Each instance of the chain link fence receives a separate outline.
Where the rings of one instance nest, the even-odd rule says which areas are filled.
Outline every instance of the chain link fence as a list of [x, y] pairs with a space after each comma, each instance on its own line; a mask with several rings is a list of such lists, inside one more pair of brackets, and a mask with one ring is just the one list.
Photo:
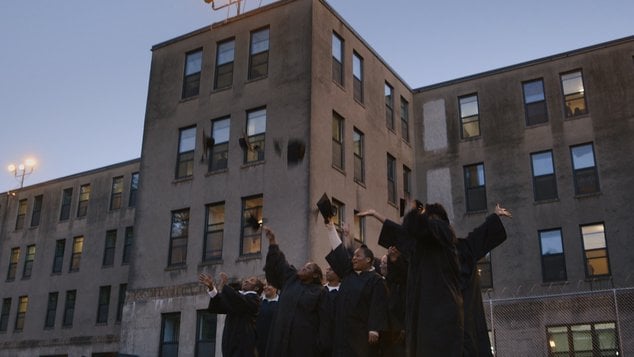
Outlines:
[[539, 288], [519, 294], [524, 289], [520, 287], [514, 290], [502, 289], [498, 296], [508, 295], [510, 297], [492, 297], [491, 292], [485, 294], [483, 302], [493, 348], [495, 356], [505, 357], [566, 356], [596, 357], [601, 356], [634, 356], [634, 288], [608, 288], [597, 290], [577, 292], [566, 292], [566, 290], [574, 290], [574, 286], [564, 286], [548, 289]]

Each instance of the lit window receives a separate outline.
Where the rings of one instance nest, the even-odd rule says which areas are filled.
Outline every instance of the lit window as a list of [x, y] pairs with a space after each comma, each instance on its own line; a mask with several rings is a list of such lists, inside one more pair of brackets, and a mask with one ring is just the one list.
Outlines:
[[73, 245], [72, 254], [71, 258], [69, 271], [74, 272], [79, 271], [81, 259], [83, 248], [84, 236], [78, 236], [73, 239]]
[[203, 261], [217, 260], [222, 258], [223, 241], [225, 217], [225, 207], [224, 203], [219, 203], [217, 204], [209, 205], [206, 207], [207, 213], [207, 218], [203, 251]]
[[79, 198], [77, 212], [77, 217], [83, 217], [87, 215], [88, 203], [90, 198], [91, 192], [91, 186], [90, 184], [87, 184], [80, 186]]
[[478, 98], [477, 93], [473, 95], [465, 96], [459, 98], [460, 108], [461, 128], [461, 137], [464, 139], [480, 136], [480, 124], [479, 113]]
[[613, 322], [599, 322], [601, 323], [584, 324], [561, 326], [553, 326], [547, 327], [547, 335], [549, 356], [620, 356], [619, 345], [616, 324]]
[[244, 155], [244, 163], [251, 163], [265, 160], [265, 138], [267, 115], [266, 107], [265, 109], [252, 110], [247, 113], [247, 139], [245, 140]]
[[581, 231], [583, 243], [584, 255], [586, 266], [586, 277], [611, 276], [610, 269], [609, 260], [605, 234], [605, 229], [604, 224], [600, 223], [599, 224], [585, 225], [581, 227]]
[[243, 256], [247, 255], [260, 254], [261, 250], [261, 232], [249, 223], [255, 221], [262, 222], [263, 202], [263, 196], [254, 196], [256, 197], [244, 198], [242, 201], [242, 225], [241, 240], [240, 255]]
[[119, 176], [112, 179], [111, 195], [110, 200], [110, 210], [115, 210], [121, 208], [122, 204], [123, 184], [123, 176]]
[[589, 111], [587, 111], [582, 71], [576, 71], [569, 73], [563, 74], [560, 76], [562, 89], [564, 98], [565, 117], [571, 117], [585, 114]]

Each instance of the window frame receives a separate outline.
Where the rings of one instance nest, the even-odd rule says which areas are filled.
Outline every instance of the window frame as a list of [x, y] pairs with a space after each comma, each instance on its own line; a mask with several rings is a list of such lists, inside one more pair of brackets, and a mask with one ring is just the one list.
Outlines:
[[77, 290], [67, 290], [65, 297], [64, 309], [64, 313], [62, 321], [62, 327], [68, 328], [73, 326], [74, 315], [77, 296]]
[[[197, 310], [196, 319], [196, 330], [195, 353], [195, 357], [208, 357], [211, 350], [211, 356], [215, 355], [217, 327], [217, 314], [208, 312], [207, 310]], [[206, 340], [205, 336], [212, 337]], [[206, 327], [211, 330], [207, 332]]]
[[59, 298], [59, 292], [50, 292], [48, 295], [47, 305], [45, 318], [44, 323], [44, 329], [52, 329], [55, 327], [56, 313], [57, 306]]
[[[340, 35], [333, 31], [331, 39], [331, 46], [332, 68], [332, 80], [340, 86], [344, 87], [345, 69], [344, 71], [345, 51], [345, 44], [344, 39]], [[337, 58], [335, 50], [335, 40], [339, 40], [339, 52], [340, 58]]]
[[[213, 144], [210, 149], [211, 151], [209, 155], [208, 171], [211, 172], [225, 170], [228, 168], [229, 150], [229, 140], [231, 133], [230, 129], [231, 125], [230, 115], [223, 117], [211, 120], [211, 136]], [[227, 131], [226, 140], [220, 141], [216, 134], [225, 127], [217, 128], [218, 124], [226, 122]]]
[[138, 194], [138, 193], [140, 174], [139, 172], [134, 172], [131, 174], [130, 183], [130, 190], [129, 194], [128, 207], [135, 207]]
[[121, 261], [121, 265], [126, 265], [130, 263], [130, 261], [132, 250], [132, 246], [134, 238], [134, 226], [129, 226], [125, 228], [124, 237], [124, 244]]
[[[354, 169], [354, 173], [353, 177], [355, 182], [362, 184], [366, 183], [365, 182], [365, 154], [364, 156], [365, 148], [365, 136], [363, 132], [358, 129], [359, 128], [353, 127], [353, 135], [352, 139], [353, 143]], [[335, 145], [333, 141], [333, 150]]]
[[24, 279], [28, 279], [31, 277], [36, 253], [36, 244], [32, 244], [27, 246], [25, 253], [25, 257], [23, 265], [22, 277], [23, 281]]
[[[479, 96], [477, 92], [473, 93], [467, 94], [458, 97], [459, 110], [460, 122], [460, 138], [463, 140], [468, 140], [478, 138], [482, 136], [480, 121]], [[476, 113], [472, 115], [466, 115], [465, 111], [467, 105], [474, 101], [465, 101], [471, 98], [475, 98], [475, 105]], [[469, 132], [464, 127], [472, 123], [476, 123], [477, 130], [477, 134], [469, 135], [465, 135]]]
[[26, 218], [28, 207], [28, 200], [26, 199], [20, 199], [18, 202], [18, 206], [15, 227], [15, 231], [20, 230], [24, 228], [26, 222]]
[[332, 122], [332, 166], [341, 171], [345, 171], [345, 141], [344, 137], [345, 127], [345, 119], [340, 115], [336, 112], [332, 111]]
[[394, 110], [394, 87], [386, 81], [384, 83], [385, 114], [386, 126], [388, 130], [395, 131]]
[[[261, 235], [258, 231], [251, 228], [248, 222], [248, 217], [253, 216], [257, 221], [261, 221], [263, 217], [264, 203], [264, 196], [260, 194], [242, 198], [240, 244], [240, 248], [239, 257], [245, 257], [260, 256], [262, 251], [262, 246]], [[245, 251], [246, 244], [247, 239], [252, 239], [253, 241], [252, 245], [257, 247], [257, 251]]]
[[[246, 127], [245, 132], [249, 144], [243, 151], [243, 164], [252, 164], [265, 161], [265, 155], [266, 125], [267, 124], [268, 114], [266, 106], [246, 111]], [[263, 130], [258, 129], [256, 125], [260, 123], [261, 118], [263, 118]]]
[[[184, 208], [182, 209], [171, 211], [170, 237], [169, 242], [169, 250], [167, 266], [170, 267], [182, 267], [186, 266], [187, 260], [188, 237], [189, 235], [190, 213], [191, 213], [189, 208]], [[178, 215], [184, 215], [179, 221], [184, 225], [180, 235], [175, 235], [175, 226]], [[182, 258], [176, 262], [174, 254], [175, 252], [175, 248], [182, 249]]]
[[[232, 87], [233, 83], [234, 68], [235, 60], [235, 38], [233, 37], [217, 42], [216, 45], [216, 57], [214, 73], [214, 81], [213, 85], [215, 90], [220, 90]], [[226, 50], [221, 51], [221, 47], [228, 44], [232, 44], [232, 47], [230, 48], [231, 54], [231, 61], [223, 61], [221, 64], [221, 55], [225, 54], [230, 50]], [[228, 80], [219, 84], [219, 78], [228, 78]]]
[[[574, 184], [575, 194], [577, 196], [596, 194], [601, 192], [596, 155], [593, 142], [592, 142], [570, 146], [571, 164]], [[574, 150], [587, 146], [591, 147], [593, 166], [586, 166], [581, 168], [577, 168], [574, 151]], [[587, 179], [591, 175], [594, 180], [594, 190], [585, 192], [580, 188], [580, 177]]]
[[[584, 270], [586, 279], [603, 278], [608, 278], [612, 276], [612, 270], [610, 264], [609, 250], [606, 232], [606, 226], [604, 222], [594, 222], [596, 223], [591, 223], [579, 225], [579, 229], [581, 241], [581, 245], [583, 252]], [[598, 226], [602, 226], [602, 233], [603, 247], [591, 249], [585, 248], [588, 245], [587, 238], [591, 238], [590, 233], [584, 234], [584, 228], [590, 228], [594, 226]], [[603, 274], [594, 274], [591, 267], [590, 260], [597, 260], [600, 259], [605, 259], [605, 268], [607, 269], [607, 273]], [[588, 253], [598, 252], [596, 251], [604, 251], [604, 256], [588, 257]]]
[[79, 193], [77, 208], [77, 218], [85, 217], [87, 215], [89, 202], [92, 190], [90, 182], [89, 184], [84, 184], [80, 186]]
[[54, 255], [53, 259], [52, 274], [61, 274], [63, 269], [63, 262], [65, 250], [65, 247], [66, 239], [60, 239], [56, 241]]
[[121, 176], [113, 177], [112, 180], [110, 200], [109, 210], [117, 210], [123, 207], [123, 191], [124, 185], [123, 181], [124, 175]]
[[102, 260], [102, 267], [111, 267], [114, 265], [116, 249], [117, 233], [117, 229], [106, 231], [104, 242], [104, 250]]
[[[226, 217], [226, 206], [224, 201], [220, 202], [209, 204], [205, 206], [206, 217], [205, 218], [205, 227], [203, 241], [203, 249], [202, 262], [210, 262], [222, 260], [223, 255], [224, 233], [224, 229]], [[221, 209], [222, 213], [221, 222], [216, 222], [214, 219], [213, 223], [210, 223], [214, 209]], [[209, 241], [214, 240], [219, 236], [219, 250], [210, 250], [210, 247], [215, 245]], [[213, 254], [214, 251], [218, 254]]]
[[15, 319], [14, 326], [14, 332], [19, 332], [23, 331], [26, 319], [26, 314], [28, 310], [29, 299], [28, 295], [24, 295], [19, 297], [18, 302], [18, 306]]
[[[358, 102], [362, 104], [364, 103], [364, 63], [363, 58], [357, 51], [353, 51], [352, 59], [353, 89], [353, 98]], [[359, 69], [357, 74], [356, 68], [357, 64], [355, 63], [357, 61]]]
[[39, 226], [41, 218], [42, 209], [43, 201], [43, 196], [42, 194], [34, 196], [34, 199], [31, 218], [30, 227], [35, 227]]
[[[586, 90], [583, 76], [583, 72], [580, 68], [565, 72], [559, 74], [561, 88], [563, 111], [565, 119], [577, 117], [589, 114], [587, 99], [586, 98]], [[575, 78], [568, 79], [564, 79], [565, 76], [569, 76], [578, 72], [581, 83], [581, 91], [566, 93], [566, 87], [564, 83], [565, 80], [571, 80]], [[568, 104], [578, 101], [581, 100], [583, 104], [583, 108], [575, 107], [574, 109]], [[576, 111], [580, 108], [579, 112]], [[580, 97], [574, 97], [578, 95]]]
[[[269, 72], [270, 38], [270, 28], [268, 26], [251, 31], [250, 35], [249, 48], [248, 77], [249, 81], [267, 77]], [[266, 49], [254, 52], [257, 43], [254, 42], [255, 35], [266, 32]], [[260, 66], [264, 67], [261, 73], [257, 73], [255, 69]], [[261, 61], [263, 63], [258, 63], [257, 61]]]
[[101, 286], [100, 285], [99, 290], [97, 309], [96, 324], [101, 325], [107, 325], [108, 321], [109, 310], [111, 290], [111, 285]]
[[[195, 151], [196, 145], [196, 125], [182, 128], [179, 129], [177, 152], [175, 172], [175, 179], [178, 180], [191, 178], [193, 176]], [[193, 140], [193, 144], [191, 148], [182, 146], [188, 141], [186, 140]]]
[[65, 221], [70, 219], [71, 208], [72, 204], [73, 188], [71, 187], [62, 190], [62, 195], [60, 207], [60, 212], [59, 221]]
[[401, 130], [401, 136], [404, 141], [408, 143], [410, 142], [409, 123], [409, 103], [406, 99], [401, 96], [400, 99], [400, 108]]
[[[542, 272], [542, 282], [545, 283], [567, 281], [567, 273], [564, 242], [562, 228], [553, 228], [549, 229], [538, 230], [538, 235], [540, 250], [540, 256]], [[559, 244], [562, 252], [545, 254], [549, 252], [544, 252], [544, 240], [552, 238], [553, 237], [545, 237], [544, 235], [553, 232], [558, 232]], [[553, 278], [554, 274], [552, 272], [554, 267], [555, 272], [559, 269], [559, 278]], [[550, 258], [556, 258], [558, 257], [561, 259], [547, 259]], [[556, 266], [557, 263], [561, 266]]]
[[[465, 186], [465, 197], [466, 211], [470, 213], [473, 212], [478, 212], [487, 210], [487, 204], [488, 206], [486, 191], [486, 173], [484, 163], [480, 162], [481, 163], [472, 164], [463, 166], [463, 174]], [[475, 168], [477, 172], [478, 180], [478, 185], [471, 185], [470, 179], [470, 175], [469, 168]], [[476, 206], [473, 200], [472, 196], [477, 194], [482, 195], [481, 199], [484, 204], [481, 206]], [[481, 173], [482, 182], [480, 185], [480, 172], [479, 167], [482, 167]], [[482, 191], [482, 193], [478, 192]]]
[[[522, 81], [522, 94], [525, 117], [525, 125], [528, 127], [546, 123], [549, 121], [548, 109], [543, 78], [537, 78], [532, 80]], [[527, 92], [527, 86], [538, 83], [541, 84], [541, 100], [531, 100], [529, 103], [529, 99], [526, 95], [531, 96], [532, 94]], [[542, 111], [535, 112], [536, 108], [542, 109]], [[544, 115], [542, 117], [538, 114]]]
[[387, 154], [387, 164], [386, 168], [387, 174], [386, 176], [387, 180], [387, 199], [388, 203], [395, 205], [397, 204], [397, 171], [396, 167], [397, 165], [397, 161], [395, 157], [388, 153]]
[[[180, 335], [181, 312], [171, 312], [169, 313], [161, 313], [161, 326], [159, 344], [159, 357], [172, 356], [176, 357], [178, 354]], [[166, 340], [166, 325], [170, 320], [174, 324], [172, 336], [171, 340]], [[175, 351], [168, 351], [163, 350], [169, 346], [176, 346]]]
[[[575, 356], [577, 352], [586, 352], [593, 356], [612, 355], [616, 356], [621, 354], [620, 347], [620, 340], [618, 324], [616, 321], [609, 321], [597, 321], [578, 324], [550, 325], [545, 325], [546, 338], [549, 357], [571, 356]], [[575, 327], [580, 328], [585, 326], [589, 327], [592, 350], [576, 350], [574, 344], [574, 335], [573, 330]], [[598, 325], [607, 325], [610, 324], [614, 324], [614, 349], [600, 349], [601, 344], [599, 341], [599, 336], [596, 329]], [[553, 351], [552, 349], [555, 344], [551, 334], [555, 334], [556, 332], [550, 329], [565, 329], [567, 345], [566, 347], [567, 351]], [[607, 352], [613, 354], [603, 354]]]
[[8, 330], [10, 315], [11, 310], [12, 298], [8, 297], [10, 298], [3, 298], [2, 309], [0, 312], [0, 332], [7, 332]]
[[69, 272], [78, 272], [80, 269], [81, 259], [83, 251], [84, 240], [84, 236], [75, 236], [73, 240], [72, 252], [70, 261]]
[[[530, 153], [530, 157], [532, 180], [533, 185], [534, 201], [539, 202], [549, 201], [558, 199], [558, 192], [556, 171], [556, 167], [554, 163], [554, 156], [552, 150], [544, 150], [538, 152]], [[535, 160], [538, 155], [543, 155], [547, 153], [550, 154], [550, 158], [551, 168], [550, 166], [551, 173], [536, 175], [535, 168], [536, 170]], [[543, 184], [550, 182], [550, 187], [552, 190], [553, 196], [548, 196], [539, 190], [546, 186]]]
[[12, 247], [9, 260], [9, 264], [7, 272], [6, 280], [7, 282], [14, 281], [17, 275], [17, 270], [19, 262], [19, 259], [21, 251], [20, 247]]
[[[181, 100], [197, 97], [200, 93], [200, 86], [203, 58], [204, 60], [203, 51], [203, 47], [186, 52], [183, 69], [183, 79], [181, 96]], [[189, 65], [197, 67], [196, 68], [192, 68], [193, 72], [189, 72]], [[197, 55], [199, 59], [192, 57]], [[192, 62], [189, 61], [191, 57]]]

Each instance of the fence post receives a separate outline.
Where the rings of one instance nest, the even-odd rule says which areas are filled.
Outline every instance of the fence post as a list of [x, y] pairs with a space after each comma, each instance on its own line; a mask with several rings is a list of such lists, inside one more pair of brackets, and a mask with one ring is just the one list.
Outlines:
[[616, 325], [618, 337], [619, 350], [623, 355], [623, 350], [621, 330], [621, 325], [619, 313], [618, 302], [616, 292], [617, 289], [613, 288], [614, 306], [615, 309]]

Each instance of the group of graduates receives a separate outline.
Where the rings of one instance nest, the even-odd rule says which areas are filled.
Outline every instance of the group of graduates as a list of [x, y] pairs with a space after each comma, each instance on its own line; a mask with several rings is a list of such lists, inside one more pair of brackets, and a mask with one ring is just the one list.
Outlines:
[[254, 277], [243, 280], [240, 288], [229, 287], [227, 274], [220, 273], [217, 280], [202, 272], [198, 280], [208, 288], [210, 313], [226, 314], [222, 340], [222, 356], [323, 357], [457, 356], [492, 356], [480, 289], [477, 261], [506, 239], [506, 233], [500, 217], [511, 217], [510, 212], [497, 205], [493, 214], [464, 238], [457, 238], [442, 204], [423, 204], [416, 201], [400, 223], [386, 219], [374, 210], [360, 211], [359, 216], [374, 217], [382, 223], [378, 244], [388, 249], [386, 254], [378, 260], [365, 244], [354, 250], [347, 248], [329, 217], [325, 217], [327, 235], [331, 250], [327, 255], [326, 285], [321, 267], [313, 262], [308, 262], [298, 269], [289, 263], [278, 244], [273, 230], [267, 226], [261, 226], [269, 244], [264, 268], [266, 284]]

